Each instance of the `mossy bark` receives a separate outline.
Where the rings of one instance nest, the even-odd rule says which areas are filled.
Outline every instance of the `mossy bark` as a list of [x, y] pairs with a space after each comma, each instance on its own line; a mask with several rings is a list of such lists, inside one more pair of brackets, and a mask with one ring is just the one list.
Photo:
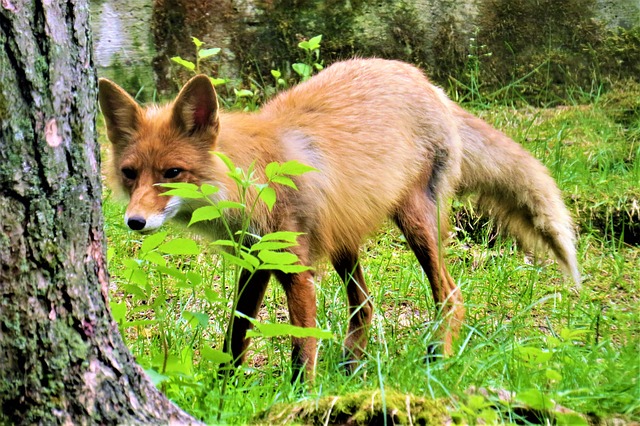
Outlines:
[[0, 4], [0, 157], [0, 378], [0, 424], [86, 424], [191, 422], [190, 418], [171, 403], [150, 383], [125, 346], [109, 313], [107, 305], [107, 274], [101, 206], [101, 183], [95, 125], [96, 103], [96, 79], [92, 61], [87, 0], [48, 1], [4, 0]]

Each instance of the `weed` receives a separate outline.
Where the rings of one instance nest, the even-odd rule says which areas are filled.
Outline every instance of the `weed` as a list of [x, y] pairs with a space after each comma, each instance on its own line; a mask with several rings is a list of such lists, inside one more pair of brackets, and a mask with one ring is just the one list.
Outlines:
[[[259, 105], [265, 101], [264, 97], [266, 92], [274, 93], [277, 89], [287, 87], [288, 83], [283, 77], [280, 70], [271, 70], [271, 74], [276, 81], [275, 90], [264, 87], [256, 81], [252, 81], [250, 89], [243, 89], [233, 88], [233, 101], [219, 95], [219, 99], [226, 108], [247, 111], [254, 111], [258, 109]], [[303, 61], [292, 64], [291, 68], [298, 76], [298, 81], [304, 81], [310, 78], [315, 72], [323, 69], [323, 62], [320, 57], [320, 45], [323, 35], [319, 35], [301, 42], [297, 45], [305, 53]], [[196, 63], [186, 60], [179, 56], [172, 57], [171, 60], [194, 75], [199, 74], [205, 71], [201, 65], [202, 61], [214, 59], [220, 52], [221, 48], [203, 48], [204, 43], [195, 37], [191, 37], [196, 50]], [[210, 77], [212, 84], [218, 88], [223, 87], [230, 83], [229, 79], [217, 77]]]
[[323, 35], [319, 35], [307, 40], [303, 41], [298, 44], [298, 47], [302, 49], [305, 53], [304, 62], [292, 64], [292, 68], [298, 75], [302, 81], [305, 81], [311, 77], [314, 71], [318, 71], [323, 69], [322, 61], [320, 59], [320, 43]]

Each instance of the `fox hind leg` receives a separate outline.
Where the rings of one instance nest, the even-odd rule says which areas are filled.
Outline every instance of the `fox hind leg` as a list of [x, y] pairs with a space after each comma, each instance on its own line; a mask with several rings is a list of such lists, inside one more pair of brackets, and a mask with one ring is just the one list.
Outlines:
[[447, 232], [446, 220], [439, 220], [447, 216], [440, 213], [437, 202], [429, 191], [425, 192], [422, 188], [418, 188], [409, 193], [397, 209], [394, 218], [395, 222], [403, 233], [409, 245], [429, 279], [435, 303], [442, 315], [443, 321], [439, 330], [442, 339], [443, 351], [445, 355], [451, 355], [453, 350], [452, 346], [453, 338], [457, 336], [464, 317], [464, 308], [461, 292], [446, 270], [443, 249], [441, 245], [442, 235]]
[[345, 284], [349, 307], [349, 325], [346, 339], [344, 343], [346, 367], [348, 372], [353, 372], [356, 366], [355, 361], [361, 358], [366, 347], [367, 343], [368, 328], [372, 319], [373, 305], [369, 296], [369, 292], [365, 282], [363, 272], [358, 260], [357, 250], [351, 251], [340, 251], [340, 253], [332, 257], [332, 263], [336, 271]]

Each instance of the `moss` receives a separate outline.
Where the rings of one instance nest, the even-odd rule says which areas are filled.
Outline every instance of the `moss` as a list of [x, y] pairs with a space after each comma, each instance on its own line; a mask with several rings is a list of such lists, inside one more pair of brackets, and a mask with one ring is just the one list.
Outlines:
[[478, 19], [478, 40], [492, 54], [483, 59], [483, 66], [479, 78], [485, 85], [486, 91], [494, 91], [518, 81], [518, 88], [523, 98], [530, 102], [541, 104], [560, 103], [570, 100], [582, 102], [590, 99], [596, 91], [609, 85], [611, 81], [628, 78], [638, 81], [640, 73], [640, 28], [610, 28], [607, 23], [596, 18], [598, 8], [596, 0], [573, 0], [560, 2], [549, 0], [534, 2], [526, 0], [483, 0], [480, 5]]
[[358, 392], [339, 397], [324, 397], [317, 400], [307, 400], [290, 404], [278, 404], [272, 407], [268, 412], [261, 415], [256, 421], [272, 424], [350, 424], [354, 425], [377, 424], [398, 424], [439, 425], [444, 424], [448, 416], [444, 401], [430, 399], [402, 393], [398, 391], [387, 389], [384, 395], [384, 407], [381, 390], [371, 390]]
[[619, 81], [613, 86], [611, 90], [604, 95], [602, 99], [602, 107], [609, 117], [617, 123], [636, 128], [640, 128], [640, 82], [627, 79], [628, 80]]
[[[42, 324], [35, 317], [52, 314], [47, 312], [50, 306], [64, 306], [60, 300], [51, 301], [56, 298], [55, 294], [44, 295], [40, 294], [36, 297], [25, 297], [12, 300], [12, 307], [1, 305], [4, 314], [2, 321], [2, 329], [5, 336], [3, 343], [7, 349], [4, 360], [4, 372], [9, 374], [0, 385], [0, 400], [4, 414], [12, 418], [21, 418], [25, 424], [37, 423], [52, 424], [59, 423], [54, 413], [61, 408], [60, 401], [66, 398], [68, 383], [76, 380], [75, 373], [84, 370], [77, 367], [85, 363], [89, 353], [90, 345], [75, 327], [70, 316], [65, 315], [63, 307], [55, 320], [50, 318]], [[22, 285], [26, 287], [36, 286], [30, 281], [37, 281], [39, 277], [34, 276]], [[48, 288], [36, 290], [49, 293]], [[31, 400], [33, 404], [25, 404], [24, 400]]]
[[640, 190], [623, 178], [610, 177], [605, 187], [601, 187], [596, 190], [582, 192], [574, 194], [569, 202], [569, 208], [575, 212], [578, 224], [583, 231], [591, 232], [595, 231], [599, 234], [607, 238], [619, 239], [628, 244], [638, 246], [640, 245]]

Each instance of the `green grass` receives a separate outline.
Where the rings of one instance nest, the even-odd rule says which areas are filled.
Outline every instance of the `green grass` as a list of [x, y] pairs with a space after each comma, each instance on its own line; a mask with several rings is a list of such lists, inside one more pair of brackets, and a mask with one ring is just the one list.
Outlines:
[[[207, 422], [245, 423], [252, 422], [312, 422], [337, 421], [355, 410], [362, 422], [392, 420], [391, 413], [407, 409], [399, 395], [405, 395], [415, 417], [441, 419], [434, 414], [443, 410], [459, 422], [542, 422], [551, 415], [546, 397], [578, 413], [640, 421], [638, 298], [640, 249], [621, 234], [638, 227], [638, 212], [632, 209], [639, 199], [638, 122], [621, 124], [612, 119], [602, 104], [549, 109], [494, 107], [477, 113], [519, 141], [547, 165], [558, 182], [580, 228], [578, 250], [584, 281], [582, 290], [577, 291], [552, 262], [532, 266], [511, 240], [495, 236], [489, 224], [476, 220], [458, 230], [447, 249], [449, 271], [462, 289], [468, 313], [455, 356], [430, 362], [425, 359], [426, 347], [435, 337], [437, 319], [428, 281], [399, 233], [389, 224], [363, 246], [361, 258], [376, 309], [365, 358], [354, 375], [346, 376], [341, 366], [342, 346], [347, 324], [346, 292], [328, 264], [317, 265], [318, 327], [331, 331], [336, 339], [320, 341], [316, 383], [308, 387], [290, 385], [290, 343], [287, 337], [253, 339], [245, 366], [222, 396], [217, 364], [207, 351], [208, 347], [220, 348], [228, 316], [230, 273], [206, 242], [198, 239], [202, 252], [195, 256], [166, 256], [168, 263], [189, 276], [175, 278], [142, 261], [142, 272], [132, 272], [131, 260], [140, 255], [141, 237], [126, 230], [122, 218], [124, 206], [114, 201], [107, 189], [104, 202], [112, 284], [112, 306], [129, 346], [141, 365], [165, 376], [159, 387], [182, 408]], [[287, 322], [286, 303], [282, 289], [275, 282], [270, 286], [260, 316], [261, 321]], [[174, 236], [190, 235], [182, 229], [169, 228]], [[438, 407], [425, 403], [425, 399], [438, 401]], [[224, 397], [224, 411], [219, 414], [220, 399]], [[559, 423], [576, 418], [558, 416]], [[510, 400], [501, 390], [516, 393]], [[455, 202], [457, 213], [466, 206]], [[373, 412], [389, 414], [375, 419]]]

